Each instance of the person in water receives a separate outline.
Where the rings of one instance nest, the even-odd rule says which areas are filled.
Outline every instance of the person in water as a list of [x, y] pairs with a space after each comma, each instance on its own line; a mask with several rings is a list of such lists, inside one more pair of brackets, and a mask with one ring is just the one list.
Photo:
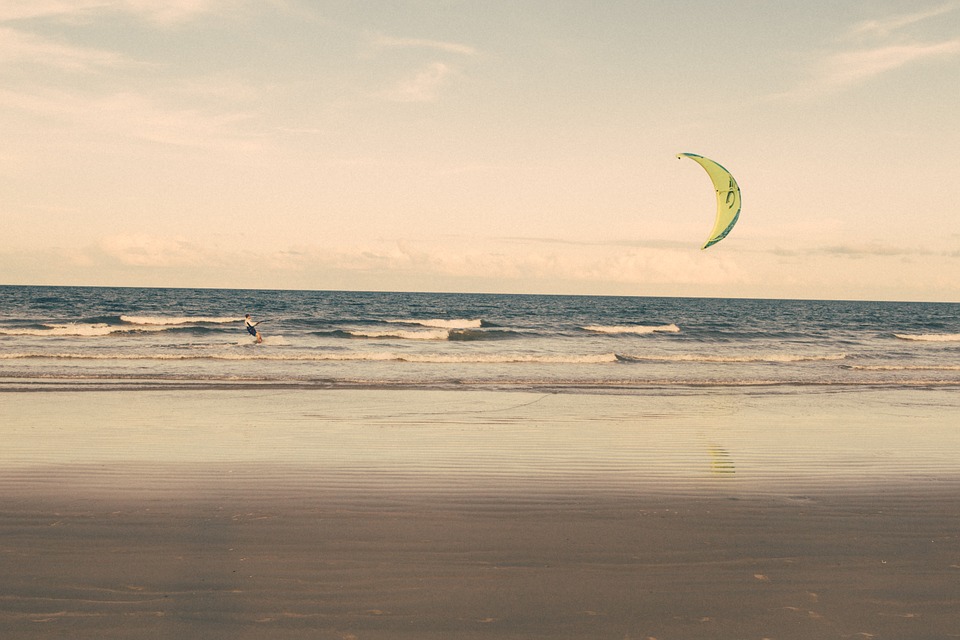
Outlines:
[[253, 322], [251, 319], [250, 314], [246, 314], [245, 319], [245, 325], [246, 329], [250, 335], [255, 337], [257, 343], [262, 343], [262, 337], [259, 331], [256, 327], [260, 322]]

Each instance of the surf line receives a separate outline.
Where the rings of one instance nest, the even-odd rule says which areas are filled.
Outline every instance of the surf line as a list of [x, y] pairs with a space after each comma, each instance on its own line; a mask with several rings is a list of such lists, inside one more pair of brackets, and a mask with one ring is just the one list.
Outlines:
[[[382, 419], [390, 419], [417, 416], [430, 416], [455, 414], [462, 415], [472, 415], [492, 413], [510, 411], [530, 406], [538, 403], [549, 397], [557, 394], [559, 392], [550, 392], [544, 394], [537, 398], [530, 401], [504, 407], [489, 409], [485, 409], [454, 411], [418, 412], [397, 413], [383, 416], [378, 416]], [[322, 417], [317, 414], [304, 414], [305, 417]]]

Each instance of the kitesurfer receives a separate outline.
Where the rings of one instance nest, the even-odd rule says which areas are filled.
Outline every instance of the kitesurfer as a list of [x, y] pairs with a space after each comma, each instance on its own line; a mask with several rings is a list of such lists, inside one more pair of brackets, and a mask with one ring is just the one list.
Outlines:
[[257, 343], [262, 343], [262, 337], [259, 331], [256, 327], [260, 322], [252, 322], [250, 314], [246, 314], [245, 319], [245, 327], [249, 334], [255, 337]]

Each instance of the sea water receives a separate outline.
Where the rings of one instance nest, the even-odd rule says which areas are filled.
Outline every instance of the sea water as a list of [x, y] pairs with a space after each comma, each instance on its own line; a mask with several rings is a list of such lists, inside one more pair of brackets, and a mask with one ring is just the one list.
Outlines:
[[[681, 393], [701, 393], [723, 388], [744, 388], [792, 393], [807, 389], [960, 388], [960, 304], [891, 302], [310, 291], [2, 286], [0, 290], [0, 390], [291, 388], [357, 388], [478, 389], [629, 394], [671, 390]], [[264, 339], [259, 345], [244, 329], [243, 316], [250, 313]]]

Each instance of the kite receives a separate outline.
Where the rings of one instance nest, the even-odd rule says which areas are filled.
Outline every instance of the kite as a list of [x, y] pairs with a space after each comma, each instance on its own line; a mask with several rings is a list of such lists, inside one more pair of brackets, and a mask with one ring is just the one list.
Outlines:
[[705, 249], [717, 243], [727, 236], [737, 222], [741, 208], [741, 199], [740, 188], [730, 172], [718, 163], [699, 155], [691, 153], [681, 153], [676, 157], [680, 158], [687, 157], [701, 165], [709, 176], [715, 188], [717, 200], [717, 210], [715, 224], [707, 240], [701, 249]]

